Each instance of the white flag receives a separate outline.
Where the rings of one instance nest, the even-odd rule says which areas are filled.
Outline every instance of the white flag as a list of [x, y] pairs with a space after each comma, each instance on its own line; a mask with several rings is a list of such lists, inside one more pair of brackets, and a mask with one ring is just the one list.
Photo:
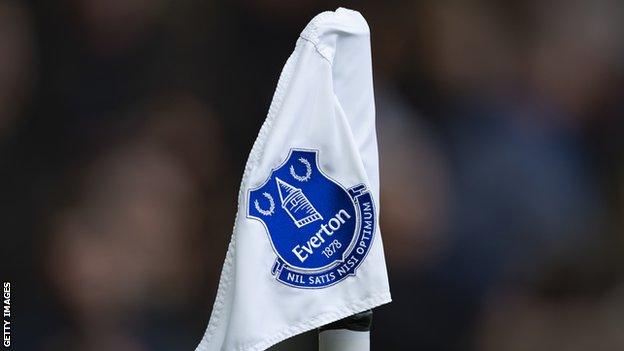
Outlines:
[[263, 350], [287, 338], [391, 301], [379, 224], [379, 179], [369, 31], [366, 21], [358, 12], [341, 8], [333, 12], [325, 12], [316, 16], [303, 31], [281, 74], [268, 114], [248, 158], [239, 193], [239, 208], [208, 327], [197, 350]]

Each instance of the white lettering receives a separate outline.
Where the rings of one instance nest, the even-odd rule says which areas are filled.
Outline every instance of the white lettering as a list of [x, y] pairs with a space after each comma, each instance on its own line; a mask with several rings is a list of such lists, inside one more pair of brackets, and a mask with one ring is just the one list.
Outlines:
[[[333, 231], [328, 231], [325, 224], [323, 224], [320, 226], [322, 231], [324, 232], [329, 236], [331, 236], [333, 233]], [[317, 233], [320, 233], [320, 229], [319, 232]]]
[[347, 219], [349, 219], [352, 217], [345, 211], [347, 210], [341, 209], [336, 216], [336, 218], [338, 218], [343, 225], [345, 223], [345, 219], [343, 219], [343, 216], [346, 216]]
[[338, 219], [334, 218], [331, 218], [328, 223], [328, 226], [334, 231], [335, 231], [340, 228], [341, 224], [341, 223]]
[[300, 249], [300, 245], [296, 245], [292, 250], [292, 251], [297, 257], [301, 262], [303, 262], [307, 259], [308, 255], [302, 256], [303, 251], [301, 250]]
[[3, 282], [3, 308], [2, 310], [4, 319], [3, 320], [3, 347], [7, 348], [11, 346], [11, 322], [7, 319], [11, 317], [10, 305], [11, 293], [11, 286], [10, 282]]
[[323, 236], [324, 233], [328, 237], [332, 236], [334, 232], [340, 228], [351, 216], [346, 210], [342, 209], [325, 224], [321, 224], [317, 232], [312, 235], [305, 243], [297, 245], [291, 250], [299, 260], [300, 262], [304, 262], [310, 255], [314, 254], [314, 249], [319, 249], [326, 240]]
[[321, 246], [320, 245], [319, 239], [316, 235], [312, 237], [311, 237], [309, 242], [313, 248], [317, 248]]

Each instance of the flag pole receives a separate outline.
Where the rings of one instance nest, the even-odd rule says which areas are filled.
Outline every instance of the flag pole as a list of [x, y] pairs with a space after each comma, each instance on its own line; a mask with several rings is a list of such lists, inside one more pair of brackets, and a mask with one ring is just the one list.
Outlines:
[[372, 310], [368, 310], [348, 317], [319, 328], [319, 351], [370, 351], [370, 329], [372, 322]]

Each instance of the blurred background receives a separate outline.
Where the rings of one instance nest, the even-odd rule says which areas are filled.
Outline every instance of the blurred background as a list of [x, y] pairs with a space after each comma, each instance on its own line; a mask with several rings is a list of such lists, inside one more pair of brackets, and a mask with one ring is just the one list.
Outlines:
[[[360, 10], [371, 25], [382, 186], [381, 222], [394, 302], [374, 310], [372, 350], [624, 350], [624, 30], [624, 3], [618, 0], [490, 1], [421, 1], [238, 0], [232, 1], [174, 0], [0, 0], [0, 169], [2, 280], [12, 281], [13, 345], [14, 350], [193, 350], [207, 325], [236, 210], [236, 197], [246, 158], [265, 115], [282, 67], [303, 27], [317, 12], [343, 6]], [[317, 350], [314, 332], [278, 344], [276, 350]]]

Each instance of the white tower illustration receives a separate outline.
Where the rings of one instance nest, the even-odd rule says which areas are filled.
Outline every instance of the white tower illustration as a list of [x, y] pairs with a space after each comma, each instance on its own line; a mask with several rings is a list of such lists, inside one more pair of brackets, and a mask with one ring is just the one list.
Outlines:
[[289, 184], [276, 177], [276, 181], [281, 202], [283, 208], [288, 214], [298, 228], [302, 227], [317, 220], [321, 220], [324, 218], [317, 211], [300, 189]]

